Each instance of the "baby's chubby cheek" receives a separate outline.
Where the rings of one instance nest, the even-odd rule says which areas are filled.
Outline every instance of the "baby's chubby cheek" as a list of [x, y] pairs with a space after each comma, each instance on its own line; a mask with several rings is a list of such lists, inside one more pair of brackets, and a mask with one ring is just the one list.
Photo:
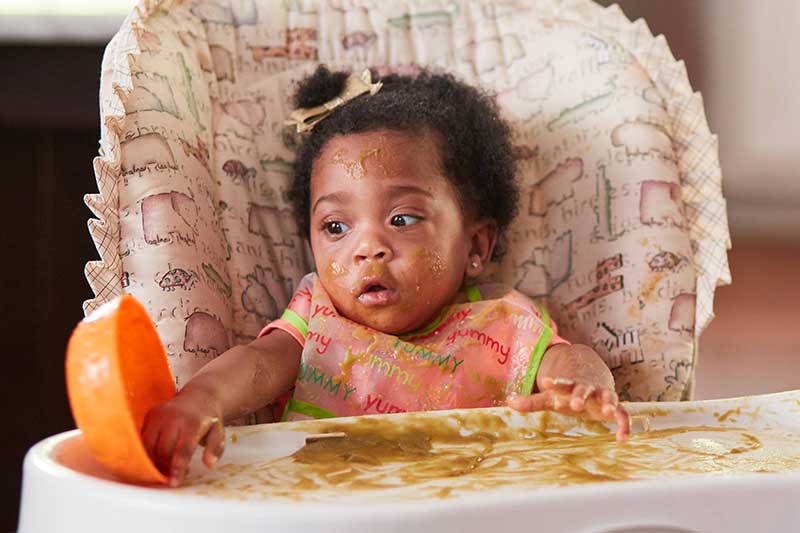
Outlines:
[[331, 259], [328, 264], [320, 274], [323, 280], [324, 285], [328, 286], [332, 285], [344, 289], [348, 289], [353, 285], [348, 279], [350, 275], [350, 270], [341, 263]]
[[448, 264], [438, 252], [425, 248], [419, 248], [415, 254], [416, 261], [414, 263], [415, 268], [418, 272], [423, 271], [430, 275], [433, 281], [437, 281], [448, 273]]
[[398, 304], [386, 310], [397, 315], [398, 326], [402, 321], [403, 325], [402, 332], [412, 331], [427, 324], [437, 316], [441, 308], [452, 303], [462, 283], [462, 277], [451, 263], [458, 263], [452, 258], [446, 259], [444, 255], [428, 247], [419, 247], [411, 254], [411, 259], [402, 277], [404, 283], [402, 289], [401, 299]]
[[448, 289], [448, 283], [442, 284], [448, 269], [445, 261], [439, 253], [424, 247], [420, 247], [413, 251], [410, 261], [405, 270], [403, 278], [404, 282], [402, 298], [398, 306], [398, 311], [406, 313], [410, 312], [424, 315], [430, 309], [423, 309], [432, 305], [440, 304], [441, 297], [440, 293]]
[[[389, 263], [374, 262], [360, 268], [337, 259], [327, 258], [320, 265], [319, 276], [337, 310], [348, 319], [387, 333], [397, 334], [412, 331], [427, 324], [440, 312], [441, 308], [452, 303], [462, 283], [464, 265], [457, 260], [460, 254], [452, 250], [438, 251], [436, 246], [416, 244]], [[396, 283], [393, 287], [398, 293], [398, 302], [386, 307], [366, 307], [358, 299], [364, 280], [372, 278], [380, 278], [387, 274]]]
[[358, 317], [355, 316], [354, 307], [356, 303], [358, 282], [356, 280], [357, 274], [341, 262], [334, 260], [329, 260], [326, 267], [319, 266], [318, 275], [323, 286], [330, 297], [332, 302], [337, 310], [344, 316], [353, 320], [358, 321]]

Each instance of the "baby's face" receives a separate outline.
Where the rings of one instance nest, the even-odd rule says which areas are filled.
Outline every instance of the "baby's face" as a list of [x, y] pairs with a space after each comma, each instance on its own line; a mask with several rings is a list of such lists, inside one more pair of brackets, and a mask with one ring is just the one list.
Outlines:
[[310, 240], [320, 280], [340, 313], [354, 321], [387, 333], [396, 334], [412, 331], [430, 322], [442, 307], [451, 303], [462, 284], [470, 251], [470, 231], [465, 222], [455, 189], [443, 174], [439, 150], [432, 137], [391, 131], [376, 131], [335, 137], [326, 144], [313, 166], [311, 182]]

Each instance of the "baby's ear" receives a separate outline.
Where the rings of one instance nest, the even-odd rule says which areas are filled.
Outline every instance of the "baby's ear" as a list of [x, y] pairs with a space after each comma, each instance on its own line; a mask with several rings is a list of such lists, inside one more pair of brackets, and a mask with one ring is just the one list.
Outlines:
[[490, 262], [497, 239], [497, 223], [492, 219], [482, 219], [472, 224], [470, 231], [470, 247], [466, 271], [467, 276], [472, 277], [478, 277], [484, 270], [487, 264]]

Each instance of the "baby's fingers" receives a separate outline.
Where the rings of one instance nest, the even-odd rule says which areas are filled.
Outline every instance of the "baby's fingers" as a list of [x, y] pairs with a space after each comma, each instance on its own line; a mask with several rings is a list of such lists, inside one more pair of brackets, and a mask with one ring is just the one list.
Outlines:
[[586, 406], [587, 400], [595, 390], [595, 386], [583, 384], [579, 384], [574, 387], [570, 401], [570, 408], [576, 412], [582, 411]]
[[630, 434], [630, 416], [626, 409], [622, 405], [618, 405], [615, 413], [618, 427], [616, 435], [617, 442], [621, 442], [626, 441]]
[[173, 487], [177, 487], [181, 485], [188, 470], [189, 464], [200, 439], [200, 434], [196, 431], [189, 432], [183, 431], [173, 453], [169, 475], [169, 484]]
[[575, 381], [568, 378], [559, 378], [545, 377], [542, 382], [541, 391], [551, 391], [563, 394], [571, 394], [575, 386]]
[[509, 399], [508, 404], [511, 408], [521, 412], [528, 412], [546, 410], [553, 408], [553, 395], [548, 392], [543, 392], [530, 395], [520, 396], [515, 396]]
[[[213, 429], [220, 425], [219, 433], [222, 433], [221, 423], [217, 417], [207, 417], [191, 429], [185, 429], [181, 433], [180, 437], [176, 444], [172, 458], [169, 483], [174, 487], [180, 486], [183, 482], [186, 474], [192, 457], [199, 443], [204, 439], [211, 442], [214, 450], [220, 450], [221, 445], [222, 435], [210, 434]], [[216, 459], [209, 464], [210, 458], [203, 457], [206, 463], [210, 468], [216, 461]]]
[[142, 442], [147, 453], [154, 462], [157, 458], [157, 445], [161, 430], [161, 425], [157, 423], [154, 418], [150, 417], [150, 413], [148, 413], [145, 418], [142, 433]]
[[224, 450], [224, 428], [221, 422], [216, 417], [206, 437], [204, 446], [205, 448], [203, 456], [203, 460], [208, 468], [212, 468], [220, 458]]
[[608, 389], [603, 389], [600, 394], [601, 410], [603, 417], [609, 419], [614, 418], [618, 404], [618, 397], [615, 391]]
[[619, 402], [618, 396], [615, 391], [608, 389], [603, 389], [599, 392], [599, 403], [601, 418], [607, 420], [615, 420], [617, 424], [617, 430], [616, 437], [617, 441], [621, 442], [627, 439], [630, 433], [630, 417], [627, 411]]
[[155, 450], [154, 460], [159, 469], [164, 473], [168, 473], [172, 462], [173, 454], [181, 432], [179, 427], [172, 425], [165, 425], [161, 428]]

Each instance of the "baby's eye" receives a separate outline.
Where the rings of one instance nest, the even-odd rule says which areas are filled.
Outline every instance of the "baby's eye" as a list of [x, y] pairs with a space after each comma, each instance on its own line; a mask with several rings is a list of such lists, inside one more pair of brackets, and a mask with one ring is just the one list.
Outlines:
[[422, 217], [418, 217], [413, 215], [394, 215], [391, 220], [391, 225], [396, 226], [407, 226], [412, 225], [420, 221]]
[[337, 235], [342, 234], [349, 230], [349, 227], [345, 224], [339, 221], [332, 221], [324, 224], [324, 230], [328, 233], [332, 235]]

